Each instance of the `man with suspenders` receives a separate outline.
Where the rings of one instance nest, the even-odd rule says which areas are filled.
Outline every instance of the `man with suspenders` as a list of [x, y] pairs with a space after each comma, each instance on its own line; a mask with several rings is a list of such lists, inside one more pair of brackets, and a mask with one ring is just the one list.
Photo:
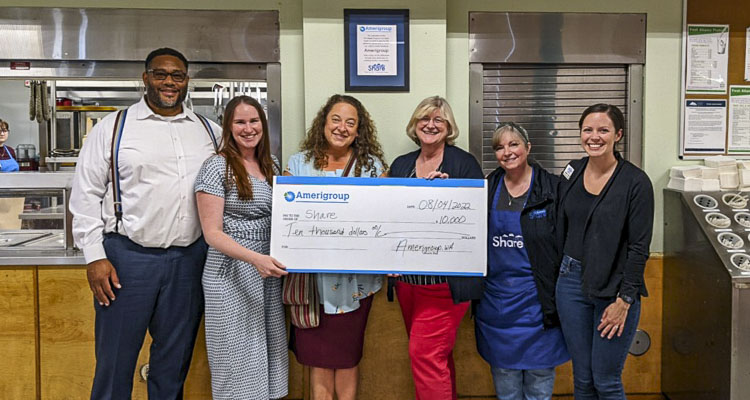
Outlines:
[[180, 399], [203, 309], [203, 297], [201, 279], [207, 248], [202, 238], [193, 189], [195, 177], [204, 160], [216, 152], [216, 137], [221, 135], [221, 128], [183, 106], [188, 87], [188, 62], [182, 54], [173, 49], [163, 48], [152, 51], [146, 59], [146, 69], [142, 76], [146, 91], [144, 98], [127, 109], [107, 116], [92, 129], [79, 155], [70, 199], [75, 243], [83, 252], [87, 265], [87, 279], [94, 295], [96, 368], [91, 399], [130, 399], [137, 358], [147, 330], [153, 339], [150, 351], [148, 394], [151, 399]]

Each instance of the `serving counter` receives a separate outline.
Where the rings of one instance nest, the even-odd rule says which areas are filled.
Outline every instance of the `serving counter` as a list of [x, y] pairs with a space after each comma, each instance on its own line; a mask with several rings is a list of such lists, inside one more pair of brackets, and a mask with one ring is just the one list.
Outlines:
[[[0, 364], [0, 399], [77, 399], [88, 398], [95, 368], [94, 341], [94, 301], [87, 282], [85, 261], [82, 252], [74, 247], [71, 232], [72, 217], [68, 209], [73, 172], [18, 172], [0, 174], [0, 347], [3, 355]], [[185, 387], [185, 399], [211, 399], [210, 376], [206, 352], [204, 331], [201, 327]], [[134, 376], [133, 399], [147, 399], [145, 374], [151, 342], [148, 334], [138, 359]], [[292, 361], [289, 398], [296, 399], [302, 398], [302, 367]]]
[[[13, 235], [13, 245], [0, 246], [0, 348], [4, 350], [0, 367], [0, 397], [4, 399], [77, 399], [88, 398], [95, 368], [94, 343], [94, 302], [86, 277], [86, 268], [82, 254], [73, 247], [70, 232], [71, 219], [67, 209], [72, 173], [16, 173], [0, 175], [0, 204], [0, 224], [0, 231], [6, 239]], [[387, 302], [384, 290], [376, 294], [365, 338], [364, 357], [360, 365], [361, 374], [359, 396], [362, 400], [376, 400], [413, 398], [407, 339], [398, 302]], [[655, 393], [660, 391], [662, 257], [652, 257], [646, 270], [646, 280], [651, 296], [643, 299], [640, 329], [648, 331], [653, 339], [651, 350], [642, 356], [629, 356], [624, 375], [627, 393]], [[454, 353], [456, 364], [459, 398], [490, 398], [494, 392], [488, 366], [476, 352], [473, 323], [468, 313], [461, 324]], [[200, 328], [184, 395], [185, 399], [211, 399], [211, 389], [204, 331]], [[309, 373], [290, 355], [289, 399], [309, 398]], [[138, 359], [134, 379], [132, 399], [147, 399], [146, 382], [141, 374], [148, 361], [150, 340], [147, 336]], [[572, 394], [571, 365], [567, 363], [557, 369], [555, 394]], [[13, 226], [1, 225], [12, 222]]]
[[71, 230], [72, 217], [67, 208], [73, 176], [72, 172], [62, 173], [17, 172], [3, 174], [0, 180], [0, 265], [81, 265], [85, 263], [81, 252], [74, 248]]

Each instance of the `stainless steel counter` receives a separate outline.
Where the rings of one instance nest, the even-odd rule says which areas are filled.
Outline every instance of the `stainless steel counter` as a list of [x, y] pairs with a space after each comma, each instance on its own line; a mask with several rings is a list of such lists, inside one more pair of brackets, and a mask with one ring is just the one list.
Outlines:
[[44, 265], [77, 266], [85, 265], [86, 263], [82, 252], [78, 250], [46, 250], [32, 251], [4, 250], [0, 252], [0, 266], [40, 266]]
[[71, 187], [74, 174], [73, 172], [40, 172], [31, 171], [27, 172], [23, 172], [3, 173], [0, 182], [0, 189], [54, 189], [65, 188], [69, 189]]
[[664, 188], [664, 249], [662, 359], [662, 392], [671, 400], [750, 400], [750, 343], [747, 339], [750, 333], [750, 261], [750, 208], [746, 198], [727, 192], [686, 193]]

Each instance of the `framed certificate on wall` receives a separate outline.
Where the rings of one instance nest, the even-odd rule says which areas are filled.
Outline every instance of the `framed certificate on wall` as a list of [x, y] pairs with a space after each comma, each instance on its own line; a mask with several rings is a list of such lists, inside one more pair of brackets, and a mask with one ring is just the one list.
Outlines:
[[346, 91], [409, 91], [409, 9], [390, 10], [368, 9], [344, 9], [345, 57], [345, 83]]

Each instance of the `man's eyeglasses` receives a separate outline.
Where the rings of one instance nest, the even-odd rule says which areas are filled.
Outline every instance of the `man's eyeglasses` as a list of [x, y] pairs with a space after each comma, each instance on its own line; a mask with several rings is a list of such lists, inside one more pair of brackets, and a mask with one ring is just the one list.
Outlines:
[[9, 133], [9, 129], [5, 128], [0, 128], [0, 133]]
[[148, 69], [147, 72], [151, 74], [155, 79], [160, 81], [165, 80], [170, 76], [174, 82], [183, 82], [187, 78], [187, 74], [182, 71], [175, 71], [170, 73], [164, 70], [160, 69]]

